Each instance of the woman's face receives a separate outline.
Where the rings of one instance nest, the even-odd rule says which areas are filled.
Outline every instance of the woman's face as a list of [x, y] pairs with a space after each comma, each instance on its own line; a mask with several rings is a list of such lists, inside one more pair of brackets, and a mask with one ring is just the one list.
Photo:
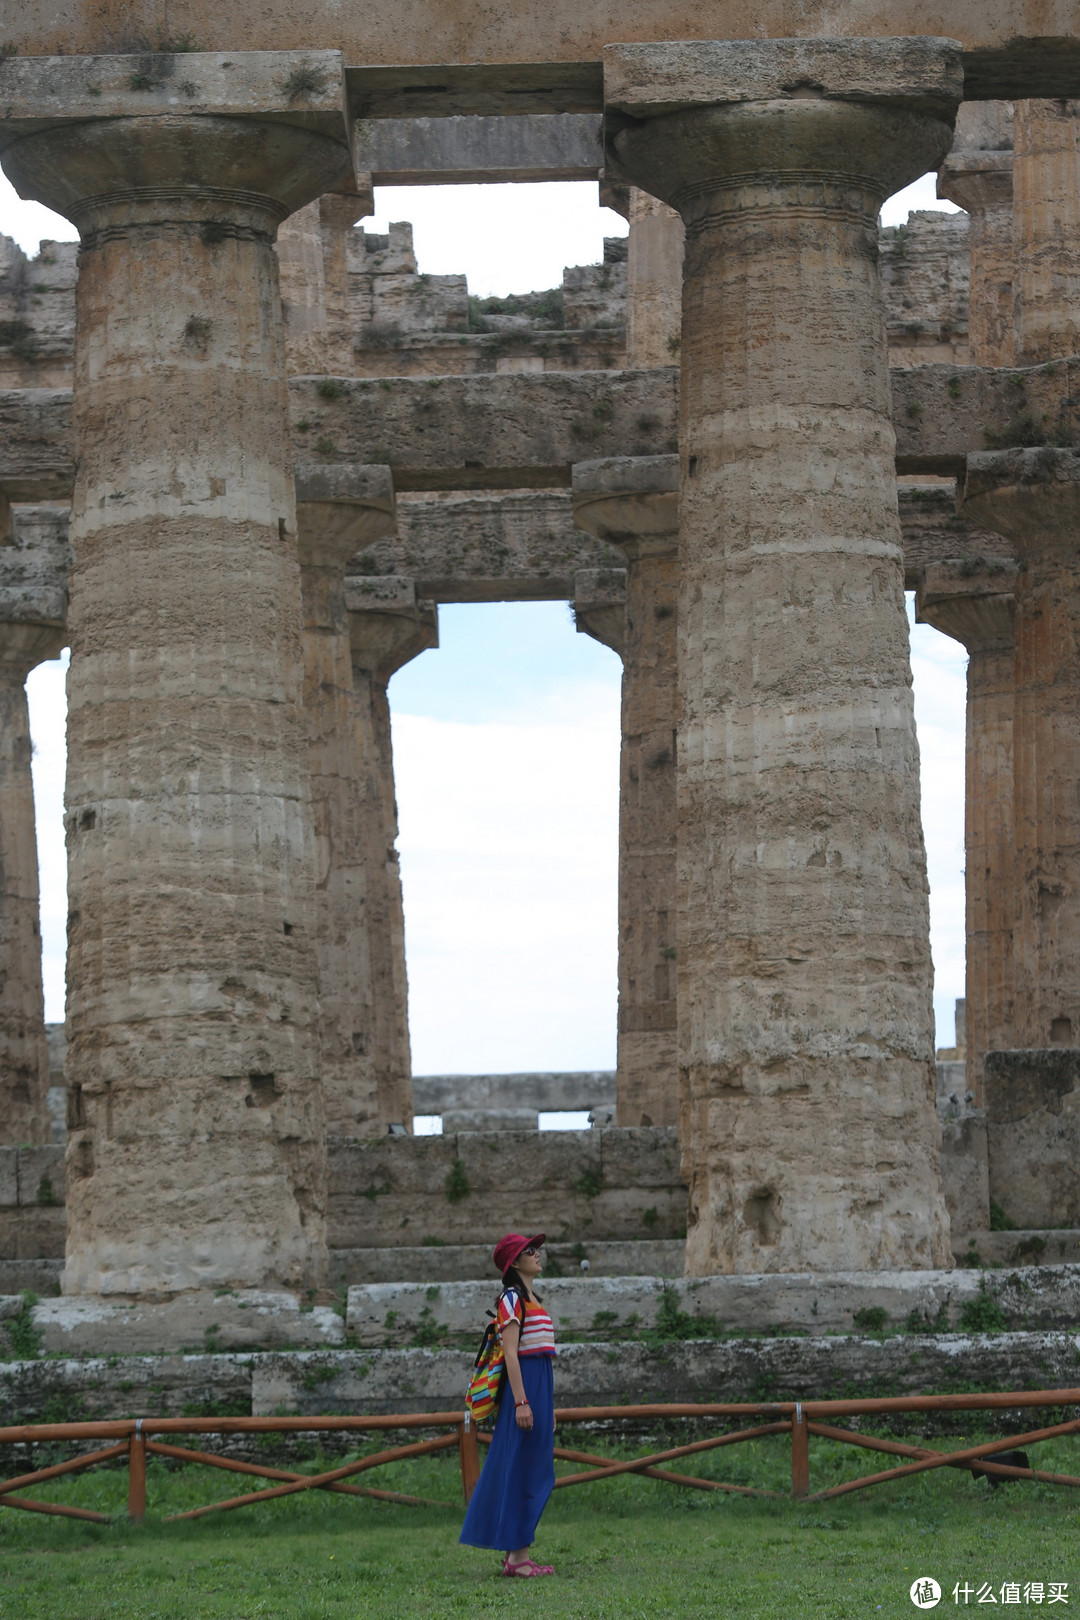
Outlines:
[[522, 1252], [516, 1263], [519, 1273], [526, 1282], [530, 1282], [543, 1272], [542, 1251], [540, 1247], [530, 1247]]

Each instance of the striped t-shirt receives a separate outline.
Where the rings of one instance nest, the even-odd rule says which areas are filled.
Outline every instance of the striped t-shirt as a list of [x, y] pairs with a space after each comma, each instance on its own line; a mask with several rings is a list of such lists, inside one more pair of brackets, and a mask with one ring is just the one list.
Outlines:
[[521, 1306], [524, 1305], [524, 1324], [521, 1330], [518, 1345], [519, 1356], [556, 1355], [552, 1318], [540, 1304], [528, 1301], [522, 1302], [516, 1289], [510, 1288], [499, 1297], [498, 1308], [498, 1325], [500, 1336], [508, 1324], [514, 1321], [521, 1323]]

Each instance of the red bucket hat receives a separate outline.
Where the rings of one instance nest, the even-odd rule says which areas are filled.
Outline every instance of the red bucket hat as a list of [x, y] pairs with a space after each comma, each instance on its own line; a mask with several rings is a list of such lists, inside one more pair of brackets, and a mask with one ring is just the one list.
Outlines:
[[496, 1268], [503, 1277], [526, 1248], [543, 1246], [547, 1235], [542, 1233], [529, 1237], [514, 1232], [503, 1237], [494, 1249], [493, 1260]]

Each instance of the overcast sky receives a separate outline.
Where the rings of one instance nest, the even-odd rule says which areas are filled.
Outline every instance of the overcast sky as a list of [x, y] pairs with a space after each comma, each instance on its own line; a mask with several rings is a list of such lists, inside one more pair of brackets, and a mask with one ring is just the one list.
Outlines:
[[[420, 656], [391, 681], [410, 983], [410, 1015], [415, 1073], [613, 1068], [615, 1059], [617, 845], [620, 664], [615, 655], [574, 630], [567, 604], [448, 606], [440, 609], [440, 648]], [[411, 219], [421, 272], [467, 272], [471, 292], [502, 295], [559, 285], [564, 266], [598, 261], [604, 235], [625, 234], [625, 221], [598, 205], [595, 185], [380, 189], [368, 229], [385, 231], [390, 220]], [[939, 1045], [953, 1041], [953, 1000], [963, 993], [964, 912], [963, 855], [964, 649], [927, 626], [913, 627], [912, 656], [923, 773], [923, 810], [929, 863]], [[47, 1018], [63, 1017], [65, 898], [62, 814], [65, 658], [34, 670], [28, 683], [34, 743]], [[19, 202], [4, 181], [0, 187], [0, 229], [33, 253], [40, 238], [72, 239], [73, 228], [38, 206]], [[914, 207], [939, 207], [929, 176], [887, 204], [885, 222], [897, 223]]]

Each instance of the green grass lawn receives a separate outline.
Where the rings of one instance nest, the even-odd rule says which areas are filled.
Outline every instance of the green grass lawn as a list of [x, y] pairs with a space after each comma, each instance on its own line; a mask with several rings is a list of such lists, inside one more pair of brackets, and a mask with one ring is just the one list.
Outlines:
[[[556, 1492], [541, 1524], [535, 1552], [558, 1567], [554, 1580], [509, 1583], [499, 1577], [497, 1556], [457, 1545], [462, 1511], [455, 1454], [396, 1464], [368, 1477], [373, 1484], [446, 1500], [449, 1506], [419, 1509], [312, 1492], [189, 1523], [166, 1524], [166, 1515], [250, 1488], [241, 1476], [150, 1462], [147, 1522], [139, 1528], [126, 1522], [126, 1471], [107, 1468], [57, 1481], [31, 1494], [118, 1515], [114, 1523], [98, 1526], [0, 1509], [0, 1616], [12, 1620], [336, 1620], [532, 1612], [577, 1620], [734, 1616], [756, 1620], [915, 1615], [908, 1591], [916, 1576], [934, 1575], [946, 1592], [937, 1612], [955, 1612], [953, 1585], [990, 1582], [1000, 1609], [1001, 1582], [1068, 1581], [1070, 1603], [1042, 1610], [1061, 1617], [1080, 1609], [1080, 1492], [1027, 1482], [994, 1491], [960, 1471], [943, 1469], [821, 1504], [739, 1498], [627, 1478]], [[789, 1482], [789, 1446], [781, 1437], [671, 1465], [711, 1477], [781, 1489]], [[887, 1464], [886, 1460], [812, 1440], [812, 1490]], [[1080, 1475], [1080, 1441], [1070, 1438], [1036, 1448], [1037, 1466]], [[618, 1446], [563, 1433], [561, 1443], [619, 1454]]]

